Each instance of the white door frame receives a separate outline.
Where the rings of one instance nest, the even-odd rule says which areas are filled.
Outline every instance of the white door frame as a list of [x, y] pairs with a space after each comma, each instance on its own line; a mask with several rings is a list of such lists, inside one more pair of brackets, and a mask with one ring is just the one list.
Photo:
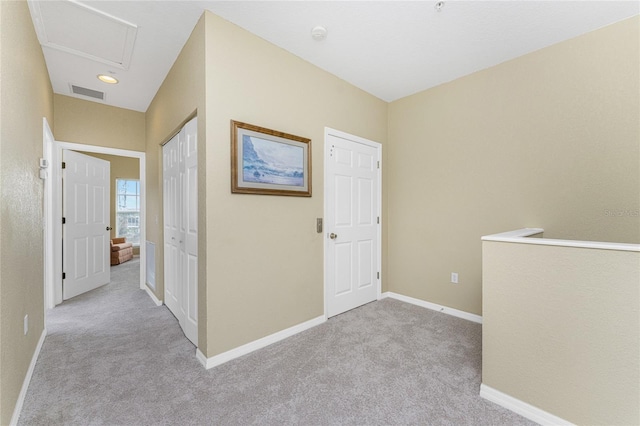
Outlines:
[[328, 279], [329, 275], [327, 257], [328, 244], [330, 243], [326, 229], [327, 217], [330, 215], [327, 209], [328, 203], [327, 196], [328, 192], [327, 189], [331, 183], [327, 172], [329, 159], [330, 144], [327, 142], [330, 135], [372, 147], [377, 150], [378, 158], [380, 164], [378, 176], [378, 194], [377, 208], [381, 226], [377, 227], [377, 255], [378, 270], [381, 276], [377, 280], [377, 300], [381, 299], [382, 277], [382, 225], [383, 221], [382, 210], [382, 145], [379, 143], [327, 127], [325, 127], [324, 138], [324, 176], [323, 213], [324, 217], [323, 224], [323, 250], [324, 292], [324, 317], [328, 320]]
[[55, 250], [53, 222], [53, 182], [51, 170], [52, 166], [53, 149], [55, 142], [51, 129], [46, 118], [47, 117], [43, 117], [43, 159], [46, 161], [40, 165], [41, 169], [41, 178], [44, 178], [43, 220], [44, 240], [44, 287], [45, 325], [46, 323], [46, 312], [48, 308], [54, 306], [54, 256]]
[[[89, 152], [136, 158], [139, 160], [140, 199], [140, 288], [151, 294], [146, 285], [146, 157], [144, 152], [58, 141], [53, 141], [51, 150], [45, 150], [45, 158], [48, 163], [47, 172], [51, 185], [45, 184], [45, 221], [44, 228], [51, 234], [44, 237], [51, 239], [47, 243], [51, 250], [45, 250], [45, 265], [52, 265], [50, 269], [45, 268], [46, 273], [45, 282], [45, 311], [54, 307], [62, 302], [62, 170], [61, 166], [63, 150], [68, 150]], [[46, 158], [48, 154], [52, 158]]]

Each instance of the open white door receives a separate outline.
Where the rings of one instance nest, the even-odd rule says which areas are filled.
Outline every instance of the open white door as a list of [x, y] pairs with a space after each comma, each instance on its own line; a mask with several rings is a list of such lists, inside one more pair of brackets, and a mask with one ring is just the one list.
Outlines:
[[177, 319], [187, 338], [197, 346], [198, 340], [197, 280], [198, 256], [197, 226], [198, 222], [197, 213], [197, 119], [195, 118], [186, 124], [181, 131], [163, 146], [163, 202], [164, 224], [164, 267], [165, 303]]
[[63, 150], [63, 173], [63, 299], [66, 300], [110, 282], [110, 249], [109, 238], [110, 234], [109, 213], [110, 175], [110, 162], [68, 150]]
[[325, 281], [326, 292], [325, 296], [327, 318], [378, 299], [380, 292], [380, 212], [381, 187], [380, 182], [380, 144], [330, 129], [326, 129], [325, 136]]

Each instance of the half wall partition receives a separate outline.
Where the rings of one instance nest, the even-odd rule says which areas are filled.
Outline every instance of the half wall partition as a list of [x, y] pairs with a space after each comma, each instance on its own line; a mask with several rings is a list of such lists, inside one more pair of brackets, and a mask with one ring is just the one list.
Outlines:
[[514, 231], [483, 237], [483, 366], [481, 396], [543, 424], [640, 424], [640, 244], [631, 244], [544, 239], [543, 229], [535, 228]]

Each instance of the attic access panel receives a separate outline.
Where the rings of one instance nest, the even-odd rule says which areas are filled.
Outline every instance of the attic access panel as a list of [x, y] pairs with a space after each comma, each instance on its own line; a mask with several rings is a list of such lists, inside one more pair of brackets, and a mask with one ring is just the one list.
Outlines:
[[36, 1], [30, 0], [29, 5], [34, 19], [37, 34], [41, 45], [107, 64], [125, 70], [129, 68], [134, 45], [137, 33], [137, 26], [83, 4], [72, 1]]

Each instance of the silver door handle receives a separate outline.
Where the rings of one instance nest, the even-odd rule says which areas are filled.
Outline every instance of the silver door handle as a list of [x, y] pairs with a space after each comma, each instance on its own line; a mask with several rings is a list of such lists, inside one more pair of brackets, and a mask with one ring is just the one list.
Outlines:
[[335, 240], [337, 238], [337, 234], [333, 233], [330, 233], [329, 238], [333, 240]]

